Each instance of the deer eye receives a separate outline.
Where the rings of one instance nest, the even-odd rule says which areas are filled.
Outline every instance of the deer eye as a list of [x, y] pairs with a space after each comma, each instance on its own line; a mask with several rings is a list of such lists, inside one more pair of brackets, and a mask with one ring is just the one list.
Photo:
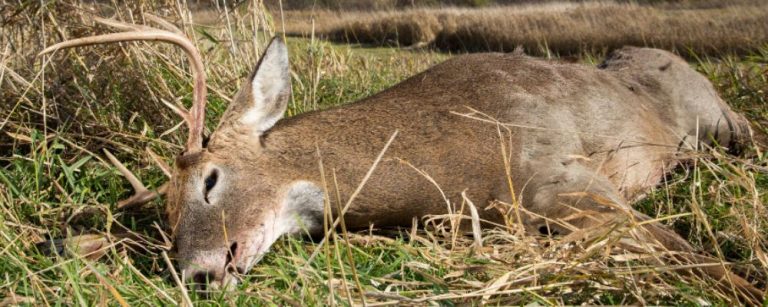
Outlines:
[[205, 182], [205, 198], [206, 202], [210, 202], [208, 200], [208, 195], [211, 189], [216, 185], [218, 178], [218, 171], [214, 169], [206, 178], [204, 184]]

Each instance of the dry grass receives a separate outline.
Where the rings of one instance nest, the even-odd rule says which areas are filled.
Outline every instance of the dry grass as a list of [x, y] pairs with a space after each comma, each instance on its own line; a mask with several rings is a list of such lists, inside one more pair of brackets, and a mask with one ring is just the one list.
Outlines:
[[[754, 1], [744, 3], [712, 8], [688, 8], [632, 5], [607, 2], [567, 3], [551, 3], [544, 5], [529, 5], [472, 9], [447, 8], [441, 9], [418, 9], [406, 11], [383, 11], [371, 13], [347, 12], [336, 15], [319, 12], [315, 23], [317, 32], [336, 40], [379, 45], [420, 46], [432, 46], [443, 50], [464, 51], [511, 51], [522, 45], [530, 53], [542, 54], [551, 51], [562, 55], [610, 50], [625, 45], [649, 46], [678, 51], [682, 54], [714, 55], [753, 52], [768, 43], [768, 3]], [[297, 26], [296, 32], [307, 33], [307, 27]]]
[[[189, 102], [191, 95], [190, 78], [182, 52], [164, 45], [139, 43], [81, 48], [43, 57], [35, 56], [43, 47], [63, 39], [105, 32], [86, 18], [94, 12], [86, 5], [73, 0], [1, 10], [3, 26], [0, 38], [0, 242], [0, 305], [11, 303], [79, 305], [123, 302], [134, 305], [176, 304], [187, 300], [166, 260], [170, 246], [162, 235], [162, 201], [140, 211], [116, 211], [115, 202], [127, 194], [129, 187], [113, 168], [102, 162], [101, 148], [109, 148], [139, 174], [150, 187], [157, 187], [164, 177], [142, 153], [146, 146], [171, 159], [185, 138], [173, 129], [180, 121], [161, 105], [161, 100]], [[364, 302], [372, 305], [477, 304], [695, 304], [736, 305], [740, 300], [728, 289], [715, 288], [716, 281], [690, 273], [689, 264], [677, 262], [664, 251], [649, 252], [647, 245], [628, 252], [617, 239], [636, 235], [637, 226], [627, 221], [609, 229], [580, 232], [577, 236], [553, 237], [524, 233], [513, 223], [470, 236], [450, 227], [460, 216], [446, 215], [421, 220], [422, 229], [334, 234], [323, 245], [296, 239], [283, 238], [235, 291], [205, 297], [189, 292], [191, 301], [206, 304], [352, 305]], [[718, 260], [730, 263], [729, 267], [765, 290], [768, 277], [768, 195], [768, 161], [764, 145], [755, 144], [746, 158], [729, 157], [715, 150], [697, 154], [691, 167], [677, 172], [637, 208], [669, 225], [702, 251], [722, 250]], [[369, 95], [448, 57], [443, 54], [388, 49], [355, 49], [312, 40], [288, 40], [294, 74], [291, 115], [351, 101]], [[248, 3], [248, 9], [210, 13], [204, 27], [174, 0], [150, 5], [146, 3], [99, 9], [99, 15], [117, 11], [120, 19], [141, 22], [138, 11], [156, 12], [179, 24], [201, 47], [208, 72], [211, 128], [256, 60], [272, 30], [281, 27], [255, 3]], [[766, 65], [768, 50], [751, 58], [704, 59], [699, 65], [730, 104], [749, 115], [758, 132], [765, 132], [768, 104]], [[52, 238], [62, 238], [83, 232], [102, 234], [88, 239], [104, 245], [99, 259], [45, 256], [34, 244]]]

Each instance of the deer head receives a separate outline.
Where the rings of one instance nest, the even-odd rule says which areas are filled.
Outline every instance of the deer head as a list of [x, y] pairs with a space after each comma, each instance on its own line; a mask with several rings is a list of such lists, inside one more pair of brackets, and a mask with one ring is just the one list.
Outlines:
[[225, 113], [206, 146], [195, 152], [188, 152], [177, 158], [167, 197], [168, 218], [173, 230], [179, 260], [184, 274], [198, 286], [223, 284], [230, 286], [236, 283], [231, 272], [247, 272], [281, 235], [319, 226], [307, 222], [321, 219], [323, 206], [322, 189], [307, 181], [295, 180], [268, 171], [280, 168], [279, 152], [273, 152], [263, 141], [263, 136], [284, 115], [291, 92], [287, 50], [283, 42], [276, 38], [271, 43]]
[[204, 130], [206, 95], [205, 74], [200, 54], [191, 42], [178, 29], [156, 17], [147, 16], [168, 30], [121, 23], [112, 20], [96, 19], [102, 23], [130, 31], [76, 39], [63, 42], [47, 48], [43, 53], [62, 48], [123, 41], [156, 40], [175, 44], [183, 48], [189, 57], [194, 77], [193, 105], [189, 111], [173, 104], [166, 104], [183, 118], [190, 132], [185, 149], [175, 160], [175, 165], [168, 172], [171, 180], [156, 191], [147, 190], [137, 178], [109, 153], [108, 157], [131, 183], [137, 194], [117, 204], [120, 209], [146, 203], [162, 194], [166, 194], [166, 213], [174, 238], [178, 262], [186, 279], [195, 283], [198, 288], [229, 286], [237, 284], [233, 272], [244, 272], [250, 269], [281, 235], [318, 227], [310, 221], [322, 220], [323, 196], [322, 189], [310, 182], [273, 174], [268, 175], [262, 170], [279, 168], [278, 152], [273, 152], [264, 144], [262, 136], [284, 115], [291, 92], [287, 47], [279, 37], [272, 40], [259, 62], [225, 112], [216, 129], [206, 141]]

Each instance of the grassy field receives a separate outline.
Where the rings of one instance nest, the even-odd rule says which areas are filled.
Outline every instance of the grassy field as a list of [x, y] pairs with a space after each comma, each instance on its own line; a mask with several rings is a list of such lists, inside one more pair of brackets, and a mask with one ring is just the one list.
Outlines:
[[[128, 183], [105, 160], [101, 149], [109, 148], [151, 187], [158, 187], [165, 178], [143, 151], [148, 146], [170, 162], [185, 140], [175, 116], [160, 101], [191, 101], [190, 79], [181, 51], [157, 44], [135, 43], [60, 51], [51, 56], [36, 56], [43, 47], [66, 38], [106, 32], [86, 19], [92, 12], [87, 5], [72, 1], [42, 4], [32, 3], [0, 12], [4, 20], [0, 40], [0, 273], [0, 306], [16, 303], [35, 305], [174, 304], [187, 301], [182, 287], [178, 287], [168, 263], [174, 257], [164, 233], [162, 200], [136, 211], [117, 211], [115, 202], [130, 194]], [[249, 273], [234, 293], [188, 294], [193, 302], [205, 305], [240, 304], [278, 305], [439, 304], [629, 304], [734, 305], [736, 301], [732, 292], [713, 288], [713, 281], [687, 274], [675, 263], [615, 249], [611, 241], [600, 238], [576, 242], [521, 232], [516, 226], [484, 231], [485, 248], [474, 249], [472, 239], [445, 227], [449, 224], [439, 218], [425, 221], [426, 229], [336, 234], [324, 245], [294, 238], [281, 239], [270, 254]], [[690, 62], [713, 81], [724, 100], [751, 119], [757, 138], [742, 157], [727, 156], [719, 150], [705, 151], [691, 157], [689, 167], [677, 170], [649, 198], [636, 205], [641, 211], [660, 218], [699, 249], [733, 264], [732, 269], [765, 290], [768, 277], [768, 159], [764, 134], [768, 131], [768, 48], [754, 47], [749, 55], [699, 58]], [[306, 38], [289, 38], [294, 90], [289, 116], [345, 103], [370, 95], [452, 56], [424, 49], [364, 48]], [[213, 127], [240, 83], [250, 71], [269, 37], [281, 26], [254, 1], [206, 25], [192, 25], [185, 8], [170, 0], [168, 4], [132, 4], [108, 9], [124, 19], [140, 21], [138, 11], [163, 12], [195, 38], [204, 54], [209, 76], [209, 128]], [[83, 233], [101, 234], [90, 241], [104, 244], [103, 255], [94, 261], [80, 255], [48, 256], [35, 243]], [[602, 54], [585, 53], [578, 61], [595, 65]]]
[[[296, 34], [306, 34], [313, 30], [319, 35], [339, 41], [377, 45], [430, 47], [448, 51], [493, 51], [510, 52], [520, 45], [530, 54], [545, 55], [549, 52], [564, 55], [604, 52], [626, 45], [642, 45], [674, 50], [684, 55], [718, 55], [726, 53], [747, 54], [768, 43], [768, 3], [761, 1], [750, 1], [731, 5], [700, 7], [692, 4], [687, 6], [651, 5], [605, 2], [559, 2], [475, 9], [461, 8], [421, 8], [402, 11], [310, 11], [290, 12], [286, 18], [288, 32]], [[314, 23], [308, 23], [307, 13], [314, 17]]]

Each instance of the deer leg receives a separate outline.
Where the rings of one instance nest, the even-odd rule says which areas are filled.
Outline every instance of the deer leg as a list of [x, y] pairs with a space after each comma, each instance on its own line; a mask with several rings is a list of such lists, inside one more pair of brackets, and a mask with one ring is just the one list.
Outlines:
[[576, 163], [567, 164], [553, 163], [553, 167], [539, 165], [532, 167], [534, 175], [523, 189], [522, 196], [522, 203], [526, 213], [523, 223], [527, 230], [544, 234], [565, 235], [569, 234], [576, 230], [596, 227], [617, 220], [626, 220], [633, 217], [634, 212], [607, 178]]
[[617, 246], [633, 251], [661, 255], [658, 259], [668, 262], [687, 264], [702, 264], [692, 271], [695, 275], [710, 277], [718, 282], [718, 286], [729, 291], [735, 291], [748, 303], [762, 302], [764, 294], [744, 279], [732, 273], [723, 265], [712, 265], [722, 262], [718, 259], [695, 253], [693, 247], [679, 235], [643, 214], [634, 210], [622, 197], [614, 185], [604, 176], [576, 163], [567, 164], [557, 163], [552, 167], [547, 168], [537, 167], [537, 175], [533, 178], [522, 193], [523, 205], [526, 211], [523, 223], [527, 231], [549, 235], [567, 235], [566, 239], [572, 240], [610, 237], [608, 232], [619, 229], [623, 231], [616, 241]]

